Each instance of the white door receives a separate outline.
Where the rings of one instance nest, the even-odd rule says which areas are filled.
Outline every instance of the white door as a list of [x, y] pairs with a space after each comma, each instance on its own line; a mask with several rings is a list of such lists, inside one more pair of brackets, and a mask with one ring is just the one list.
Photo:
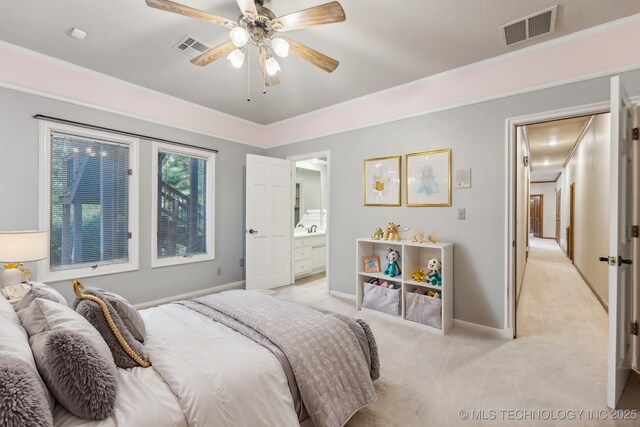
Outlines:
[[607, 406], [615, 408], [627, 382], [631, 367], [631, 361], [632, 279], [632, 236], [631, 232], [632, 204], [632, 162], [631, 147], [632, 111], [629, 97], [617, 77], [611, 78], [611, 184], [610, 238], [609, 251], [609, 337]]
[[291, 276], [291, 184], [290, 161], [286, 160], [248, 154], [246, 165], [247, 170], [246, 195], [246, 289], [251, 290], [273, 288], [289, 284]]

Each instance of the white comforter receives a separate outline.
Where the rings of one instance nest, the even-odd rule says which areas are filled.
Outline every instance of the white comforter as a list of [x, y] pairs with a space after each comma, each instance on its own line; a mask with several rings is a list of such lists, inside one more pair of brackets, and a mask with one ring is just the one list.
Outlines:
[[86, 426], [179, 427], [185, 426], [248, 427], [272, 426], [285, 427], [299, 425], [284, 371], [275, 356], [265, 348], [236, 332], [180, 305], [171, 304], [141, 311], [147, 330], [145, 345], [153, 364], [151, 368], [119, 369], [119, 390], [115, 410], [111, 418], [98, 422], [82, 421], [57, 404], [54, 415], [55, 427]]

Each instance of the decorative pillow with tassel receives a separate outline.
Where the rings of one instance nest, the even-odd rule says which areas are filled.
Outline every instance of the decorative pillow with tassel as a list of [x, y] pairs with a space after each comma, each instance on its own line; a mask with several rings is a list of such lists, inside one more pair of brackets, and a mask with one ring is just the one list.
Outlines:
[[74, 309], [94, 326], [107, 344], [113, 356], [116, 366], [127, 369], [139, 366], [146, 367], [151, 366], [143, 345], [132, 335], [115, 309], [99, 292], [84, 288], [79, 281], [74, 280], [73, 284], [76, 297], [73, 303]]

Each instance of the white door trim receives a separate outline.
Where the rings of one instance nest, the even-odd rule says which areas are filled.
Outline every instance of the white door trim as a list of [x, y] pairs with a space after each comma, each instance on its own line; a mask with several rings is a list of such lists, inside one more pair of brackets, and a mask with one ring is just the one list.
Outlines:
[[[297, 161], [306, 160], [319, 157], [326, 157], [327, 161], [326, 184], [326, 198], [327, 204], [326, 208], [327, 212], [326, 245], [326, 293], [330, 294], [330, 264], [331, 242], [330, 238], [331, 226], [331, 204], [330, 200], [331, 188], [331, 150], [324, 150], [326, 151], [321, 151], [291, 156], [287, 156], [287, 160], [291, 161], [292, 185], [292, 197], [295, 197], [295, 174], [296, 168], [295, 164]], [[291, 261], [292, 265], [291, 272], [291, 283], [294, 283], [295, 279], [295, 275], [293, 267], [293, 255], [294, 235], [292, 232], [291, 245]], [[296, 225], [292, 224], [292, 230]], [[293, 213], [291, 216], [293, 221]]]

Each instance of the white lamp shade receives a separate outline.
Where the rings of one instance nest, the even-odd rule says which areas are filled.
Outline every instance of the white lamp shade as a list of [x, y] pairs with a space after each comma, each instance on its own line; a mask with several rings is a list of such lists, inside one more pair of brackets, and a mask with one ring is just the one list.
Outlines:
[[287, 57], [289, 53], [289, 44], [286, 40], [279, 38], [276, 38], [272, 39], [272, 48], [275, 53], [280, 57]]
[[245, 54], [242, 50], [238, 49], [234, 49], [227, 57], [227, 58], [235, 68], [241, 68], [245, 59]]
[[275, 74], [281, 70], [280, 66], [277, 61], [273, 57], [269, 57], [265, 62], [265, 68], [268, 75], [271, 76], [275, 75]]
[[231, 40], [236, 47], [240, 48], [245, 46], [251, 37], [251, 36], [247, 30], [241, 27], [234, 27], [230, 32], [230, 36]]
[[0, 262], [25, 262], [41, 260], [48, 257], [48, 244], [49, 246], [48, 231], [6, 231], [0, 232]]

